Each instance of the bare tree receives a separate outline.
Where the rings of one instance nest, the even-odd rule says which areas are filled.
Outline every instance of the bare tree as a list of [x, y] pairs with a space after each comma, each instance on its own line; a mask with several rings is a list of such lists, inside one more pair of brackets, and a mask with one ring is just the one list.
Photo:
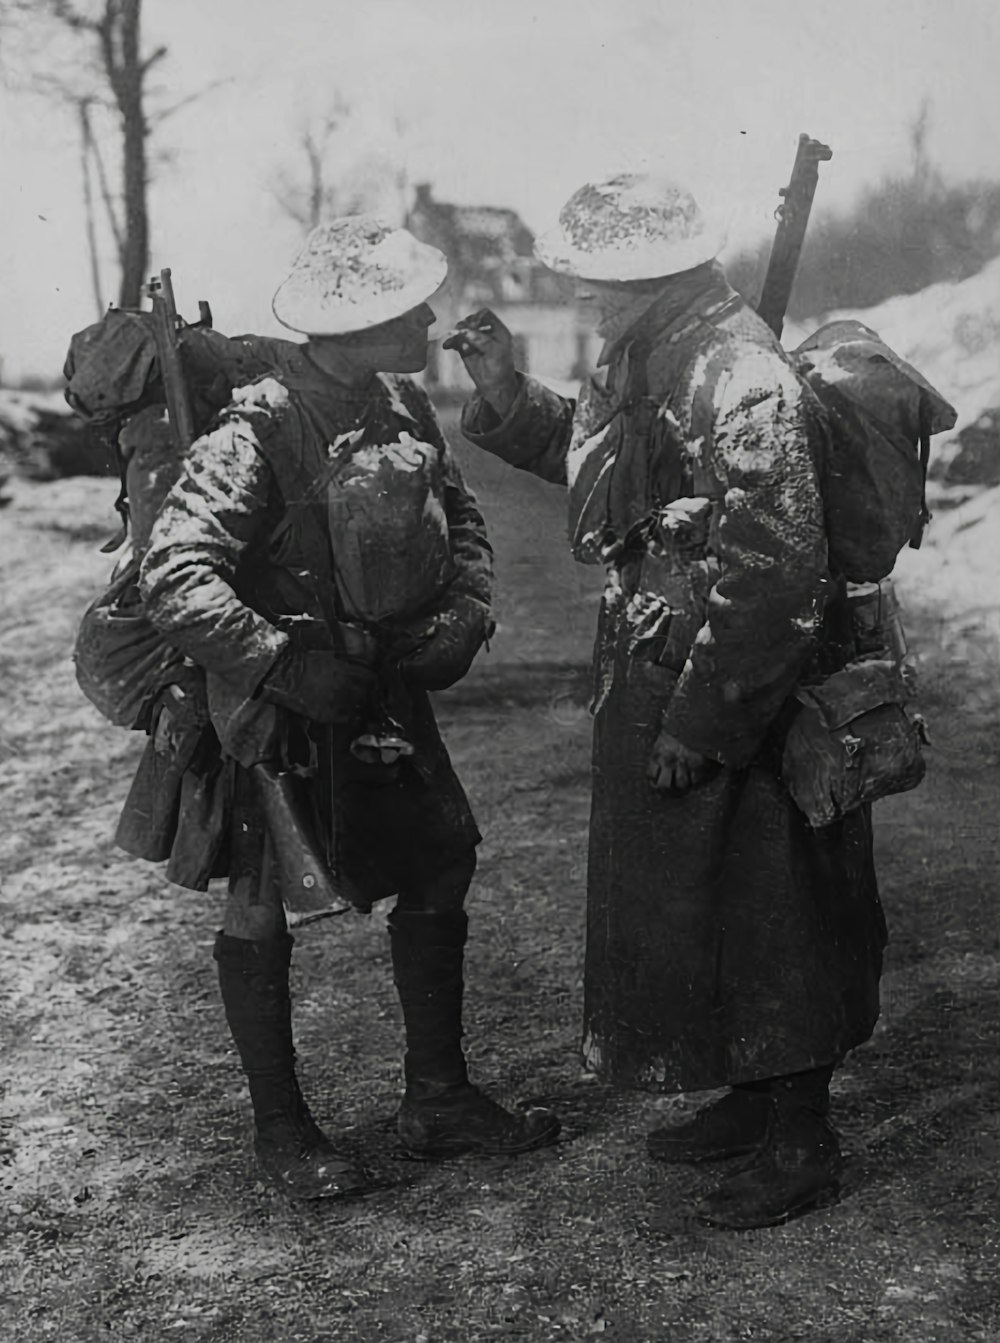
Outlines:
[[[909, 161], [907, 172], [889, 174], [865, 189], [848, 212], [820, 211], [808, 230], [790, 309], [793, 320], [821, 314], [837, 308], [870, 307], [894, 295], [913, 293], [935, 282], [954, 282], [970, 277], [1000, 253], [1000, 179], [974, 179], [960, 183], [948, 183], [930, 156], [928, 143], [932, 122], [930, 101], [922, 100], [907, 126]], [[737, 289], [752, 298], [759, 291], [771, 244], [766, 241], [727, 264], [727, 273]]]
[[[39, 15], [47, 18], [50, 37], [54, 28], [73, 40], [78, 68], [71, 74], [49, 74], [52, 60], [45, 43], [45, 73], [36, 75], [30, 86], [55, 97], [76, 109], [81, 145], [85, 206], [94, 280], [100, 286], [91, 170], [96, 173], [120, 267], [119, 304], [126, 307], [140, 307], [148, 265], [149, 227], [147, 198], [149, 125], [144, 104], [148, 73], [167, 53], [162, 45], [144, 56], [141, 44], [141, 0], [2, 0], [0, 13], [11, 28], [19, 22], [37, 38]], [[92, 113], [95, 108], [110, 109], [117, 121], [120, 135], [120, 194], [112, 192], [93, 126]], [[78, 50], [81, 42], [89, 59], [80, 64]]]
[[[281, 168], [275, 175], [271, 191], [280, 208], [306, 232], [332, 217], [369, 209], [386, 190], [402, 199], [406, 184], [405, 168], [390, 163], [383, 155], [373, 152], [358, 157], [349, 153], [356, 114], [340, 94], [336, 94], [327, 110], [306, 122], [297, 138], [298, 154], [294, 166]], [[398, 137], [401, 128], [397, 122], [392, 129]]]
[[340, 191], [331, 180], [328, 160], [335, 135], [351, 112], [349, 106], [338, 93], [328, 110], [305, 125], [298, 135], [297, 148], [301, 152], [300, 167], [294, 170], [283, 167], [276, 175], [271, 191], [281, 209], [306, 231], [316, 227], [325, 217], [342, 213]]
[[144, 58], [140, 56], [140, 18], [141, 0], [106, 0], [102, 19], [92, 28], [99, 42], [104, 71], [121, 117], [122, 133], [122, 166], [124, 229], [120, 251], [121, 277], [119, 302], [123, 306], [139, 306], [148, 267], [149, 241], [147, 154], [148, 123], [145, 116], [143, 98], [145, 81], [151, 67], [167, 53], [163, 46]]
[[910, 121], [907, 129], [911, 155], [911, 178], [914, 188], [918, 194], [923, 195], [940, 184], [940, 175], [933, 169], [929, 156], [927, 144], [931, 118], [931, 100], [925, 96], [921, 101], [918, 109]]

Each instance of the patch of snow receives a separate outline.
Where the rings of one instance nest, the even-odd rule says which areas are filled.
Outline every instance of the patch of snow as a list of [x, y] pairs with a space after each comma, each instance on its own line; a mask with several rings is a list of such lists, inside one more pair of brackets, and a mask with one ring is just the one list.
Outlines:
[[977, 274], [959, 282], [940, 282], [912, 295], [895, 296], [872, 308], [836, 310], [798, 324], [787, 323], [783, 336], [784, 347], [792, 350], [816, 329], [831, 321], [855, 319], [874, 329], [889, 346], [918, 369], [959, 413], [954, 433], [975, 422], [984, 411], [1000, 404], [1000, 258], [996, 258]]

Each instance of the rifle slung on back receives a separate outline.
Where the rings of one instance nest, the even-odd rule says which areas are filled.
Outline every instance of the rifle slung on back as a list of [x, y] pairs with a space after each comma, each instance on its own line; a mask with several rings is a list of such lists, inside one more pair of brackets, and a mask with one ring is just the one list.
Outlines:
[[818, 180], [818, 163], [832, 159], [831, 148], [803, 133], [800, 137], [789, 184], [778, 191], [783, 200], [776, 212], [778, 222], [764, 282], [756, 311], [777, 338], [781, 337], [786, 311], [794, 283], [806, 229]]

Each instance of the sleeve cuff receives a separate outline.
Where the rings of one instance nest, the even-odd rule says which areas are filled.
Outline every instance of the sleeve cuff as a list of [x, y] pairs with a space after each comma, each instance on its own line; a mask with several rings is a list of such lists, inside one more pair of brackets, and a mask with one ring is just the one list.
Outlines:
[[518, 373], [519, 389], [517, 396], [503, 418], [481, 397], [476, 395], [463, 409], [461, 424], [463, 434], [469, 442], [501, 458], [514, 467], [537, 472], [537, 464], [552, 434], [553, 425], [558, 421], [564, 402], [557, 394], [538, 381], [522, 373]]
[[661, 728], [686, 746], [731, 769], [740, 769], [749, 764], [762, 745], [770, 722], [762, 723], [758, 715], [747, 713], [747, 706], [727, 701], [724, 687], [708, 694], [698, 696], [699, 704], [692, 704], [683, 676], [662, 716]]
[[518, 372], [516, 376], [518, 387], [517, 395], [505, 415], [501, 416], [485, 398], [477, 394], [462, 408], [461, 427], [464, 436], [475, 445], [493, 451], [500, 445], [507, 442], [525, 406], [528, 380], [524, 374]]
[[257, 693], [261, 684], [270, 672], [289, 644], [289, 636], [270, 624], [266, 625], [251, 641], [237, 663], [228, 662], [225, 667], [217, 666], [212, 669], [232, 690], [247, 699], [253, 698]]

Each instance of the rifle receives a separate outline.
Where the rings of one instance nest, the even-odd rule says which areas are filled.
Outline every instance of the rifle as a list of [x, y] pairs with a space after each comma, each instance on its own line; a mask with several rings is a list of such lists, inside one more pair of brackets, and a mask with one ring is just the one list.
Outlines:
[[[176, 449], [181, 453], [194, 441], [196, 434], [190, 395], [180, 357], [178, 333], [185, 324], [178, 314], [175, 302], [170, 268], [163, 268], [157, 276], [150, 278], [147, 292], [151, 300], [154, 335], [173, 441]], [[208, 303], [203, 300], [199, 302], [200, 326], [211, 327], [212, 317]]]
[[763, 286], [757, 306], [757, 312], [777, 338], [781, 337], [785, 314], [792, 290], [814, 195], [818, 182], [818, 163], [832, 159], [832, 149], [803, 133], [800, 137], [789, 184], [778, 191], [784, 202], [776, 210], [777, 226]]

